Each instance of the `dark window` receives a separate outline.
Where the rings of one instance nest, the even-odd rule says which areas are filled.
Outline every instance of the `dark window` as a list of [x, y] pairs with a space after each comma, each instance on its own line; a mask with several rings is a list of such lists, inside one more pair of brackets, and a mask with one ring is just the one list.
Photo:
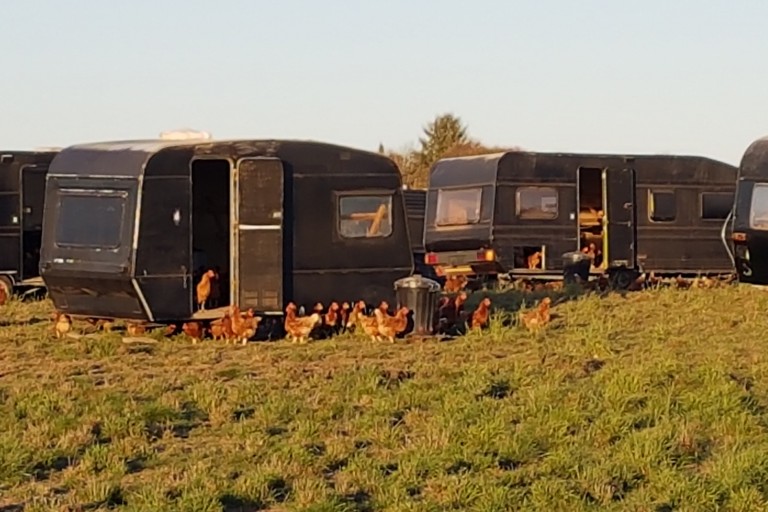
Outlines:
[[92, 191], [76, 191], [62, 190], [59, 195], [58, 208], [58, 218], [56, 230], [56, 245], [62, 247], [69, 247], [103, 249], [117, 249], [120, 245], [127, 193], [119, 191], [98, 192]]
[[343, 238], [365, 238], [388, 237], [392, 232], [392, 196], [372, 195], [363, 195], [361, 196], [342, 196], [339, 200], [339, 232]]
[[723, 193], [703, 193], [701, 196], [701, 218], [709, 220], [725, 220], [733, 207], [734, 199], [733, 194]]
[[764, 230], [768, 230], [768, 184], [755, 184], [753, 191], [750, 210], [750, 227], [753, 229]]
[[520, 219], [534, 219], [549, 220], [558, 218], [558, 194], [556, 189], [551, 187], [522, 187], [517, 190], [516, 201], [516, 213]]
[[482, 202], [482, 188], [472, 188], [473, 189], [438, 190], [436, 222], [436, 226], [454, 226], [474, 224], [479, 222]]
[[655, 222], [673, 222], [676, 218], [676, 195], [674, 191], [649, 191], [648, 208], [650, 219]]

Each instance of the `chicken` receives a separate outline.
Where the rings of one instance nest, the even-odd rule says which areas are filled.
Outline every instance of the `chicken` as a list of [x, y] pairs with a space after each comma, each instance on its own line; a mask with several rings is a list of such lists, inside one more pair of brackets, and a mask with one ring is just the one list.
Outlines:
[[450, 302], [450, 298], [443, 295], [439, 300], [436, 306], [436, 310], [434, 315], [433, 326], [433, 332], [440, 332], [446, 324], [446, 320], [441, 316]]
[[594, 263], [595, 259], [597, 255], [596, 245], [594, 243], [590, 242], [587, 246], [583, 247], [581, 252], [588, 256], [592, 261], [594, 265]]
[[551, 299], [548, 297], [544, 297], [537, 308], [529, 311], [520, 313], [520, 318], [523, 325], [531, 332], [536, 331], [546, 326], [550, 320], [550, 311]]
[[322, 317], [317, 312], [307, 317], [301, 316], [297, 316], [296, 311], [296, 305], [291, 301], [287, 306], [285, 312], [286, 312], [284, 326], [287, 335], [294, 341], [301, 342], [310, 335], [314, 328], [322, 323]]
[[443, 288], [446, 293], [455, 293], [461, 291], [467, 285], [468, 281], [467, 276], [463, 275], [450, 275], [446, 277], [446, 281]]
[[95, 327], [97, 331], [102, 330], [105, 332], [111, 332], [114, 326], [114, 322], [110, 320], [99, 318], [100, 319], [91, 318], [87, 318], [86, 321], [91, 325]]
[[72, 325], [72, 321], [68, 314], [58, 311], [54, 312], [54, 330], [56, 338], [61, 338], [65, 336], [71, 329]]
[[8, 293], [5, 286], [0, 286], [0, 306], [5, 305], [8, 300]]
[[648, 286], [653, 287], [658, 287], [663, 281], [663, 280], [655, 275], [655, 272], [651, 271], [649, 275], [647, 280], [648, 284]]
[[235, 332], [236, 339], [239, 339], [243, 345], [247, 344], [248, 340], [255, 336], [258, 326], [258, 325], [262, 318], [254, 315], [253, 309], [248, 309], [245, 314], [241, 316], [241, 321], [237, 322], [238, 328]]
[[537, 251], [527, 257], [527, 265], [528, 269], [539, 269], [541, 265], [542, 255], [541, 251]]
[[379, 325], [378, 316], [386, 314], [379, 308], [376, 308], [371, 316], [366, 316], [361, 313], [357, 319], [358, 326], [359, 324], [362, 329], [364, 334], [370, 337], [374, 341], [378, 341], [380, 336], [379, 331]]
[[324, 310], [324, 306], [320, 301], [313, 306], [313, 313], [317, 313], [321, 315], [322, 316]]
[[677, 288], [682, 289], [688, 289], [691, 287], [691, 283], [680, 275], [678, 275], [675, 279], [675, 284]]
[[231, 330], [233, 334], [232, 339], [239, 339], [240, 334], [244, 329], [244, 319], [241, 312], [239, 308], [235, 303], [229, 307], [229, 317], [231, 321]]
[[200, 322], [192, 321], [194, 322], [187, 322], [182, 325], [182, 330], [186, 335], [192, 339], [193, 344], [195, 344], [203, 338], [205, 332], [203, 327]]
[[366, 305], [364, 301], [358, 301], [353, 307], [349, 314], [347, 322], [345, 326], [346, 330], [356, 330], [358, 325], [360, 325], [360, 319], [364, 317], [364, 313], [366, 308]]
[[140, 322], [126, 322], [126, 331], [129, 336], [135, 337], [143, 335], [146, 331], [146, 325]]
[[323, 315], [323, 321], [325, 334], [328, 336], [338, 334], [339, 330], [340, 313], [339, 315], [340, 307], [337, 302], [332, 302], [328, 308], [328, 312]]
[[213, 339], [217, 341], [220, 339], [227, 341], [235, 337], [232, 328], [232, 321], [229, 312], [226, 312], [222, 318], [211, 323], [210, 328], [210, 332]]
[[562, 290], [565, 284], [561, 281], [550, 281], [545, 284], [545, 289], [556, 291]]
[[395, 336], [405, 331], [407, 327], [409, 309], [405, 307], [401, 307], [394, 316], [389, 316], [380, 309], [373, 310], [377, 324], [378, 334], [388, 339], [393, 344]]
[[351, 306], [348, 302], [344, 302], [341, 306], [339, 315], [340, 317], [339, 322], [339, 326], [341, 330], [346, 330], [350, 314]]
[[196, 288], [196, 292], [198, 307], [200, 310], [204, 310], [206, 302], [211, 295], [212, 281], [216, 275], [213, 270], [208, 270], [203, 275]]
[[439, 332], [445, 332], [454, 330], [458, 325], [466, 320], [463, 314], [464, 304], [468, 297], [467, 292], [461, 292], [452, 300], [446, 298], [440, 302], [438, 313]]
[[489, 323], [491, 302], [490, 298], [486, 297], [480, 303], [473, 313], [471, 318], [470, 325], [471, 329], [481, 329], [487, 327]]

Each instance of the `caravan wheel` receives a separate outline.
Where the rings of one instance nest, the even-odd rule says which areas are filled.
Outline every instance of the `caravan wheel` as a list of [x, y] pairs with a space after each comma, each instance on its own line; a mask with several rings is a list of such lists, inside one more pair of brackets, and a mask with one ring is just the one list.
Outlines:
[[637, 278], [637, 272], [633, 270], [623, 269], [609, 271], [609, 280], [611, 284], [611, 287], [617, 290], [626, 290]]

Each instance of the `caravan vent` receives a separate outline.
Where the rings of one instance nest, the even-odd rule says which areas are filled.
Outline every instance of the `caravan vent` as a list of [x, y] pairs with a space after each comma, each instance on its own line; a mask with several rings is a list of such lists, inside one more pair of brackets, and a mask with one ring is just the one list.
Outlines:
[[174, 130], [161, 132], [160, 139], [165, 140], [210, 140], [212, 137], [210, 133], [203, 131], [197, 131], [189, 129], [182, 129], [180, 130]]

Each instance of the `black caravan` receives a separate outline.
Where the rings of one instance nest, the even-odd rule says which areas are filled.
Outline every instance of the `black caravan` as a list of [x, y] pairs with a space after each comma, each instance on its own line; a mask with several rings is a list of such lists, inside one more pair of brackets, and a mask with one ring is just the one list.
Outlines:
[[288, 300], [309, 308], [316, 302], [363, 300], [372, 303], [394, 297], [393, 281], [410, 274], [413, 265], [399, 171], [392, 161], [381, 155], [333, 145], [304, 141], [216, 141], [199, 139], [101, 143], [65, 148], [52, 162], [47, 184], [41, 272], [56, 307], [73, 315], [112, 317], [162, 322], [190, 318], [195, 314], [195, 287], [205, 269], [216, 269], [221, 277], [220, 308], [232, 302], [263, 314], [280, 314]]
[[708, 158], [684, 156], [637, 156], [506, 152], [479, 156], [444, 159], [436, 163], [431, 171], [427, 203], [425, 241], [427, 262], [443, 273], [491, 274], [508, 273], [519, 276], [557, 277], [563, 272], [563, 253], [581, 250], [594, 256], [595, 273], [609, 271], [626, 278], [640, 270], [680, 274], [732, 273], [732, 263], [720, 239], [721, 228], [732, 207], [737, 168]]
[[739, 281], [760, 285], [768, 285], [768, 137], [753, 142], [747, 149], [741, 161], [738, 177], [735, 204], [733, 214], [731, 239], [733, 243], [735, 265]]
[[38, 151], [0, 151], [0, 284], [9, 295], [14, 289], [29, 286], [43, 286], [39, 276], [39, 264], [46, 176], [50, 162], [57, 153], [53, 150], [42, 150]]

